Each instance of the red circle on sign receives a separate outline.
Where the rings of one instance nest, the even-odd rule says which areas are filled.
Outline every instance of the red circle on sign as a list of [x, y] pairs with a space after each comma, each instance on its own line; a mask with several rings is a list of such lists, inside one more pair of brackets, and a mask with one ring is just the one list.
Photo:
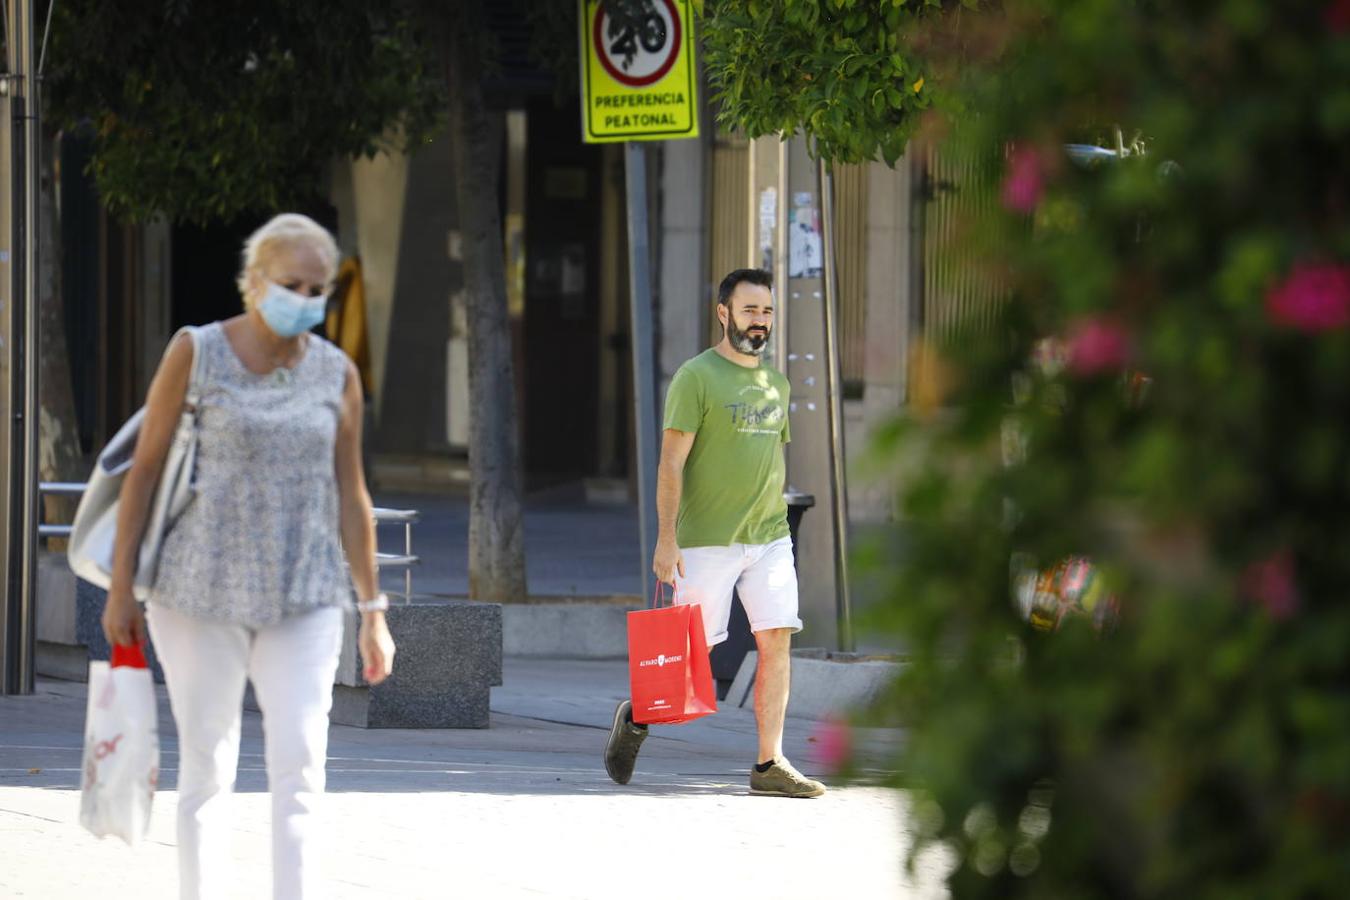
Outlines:
[[680, 19], [672, 0], [660, 0], [669, 12], [672, 30], [670, 43], [672, 48], [666, 60], [651, 74], [636, 78], [620, 71], [609, 58], [602, 35], [601, 23], [605, 16], [603, 9], [597, 11], [594, 22], [592, 38], [599, 60], [606, 71], [616, 80], [625, 85], [632, 87], [643, 87], [657, 82], [669, 72], [678, 56], [682, 38]]

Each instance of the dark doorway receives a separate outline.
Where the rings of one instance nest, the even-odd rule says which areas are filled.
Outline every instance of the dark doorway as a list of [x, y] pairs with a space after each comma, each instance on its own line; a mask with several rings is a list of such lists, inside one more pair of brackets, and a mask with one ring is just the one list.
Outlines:
[[598, 458], [599, 358], [601, 353], [599, 288], [601, 257], [601, 153], [598, 147], [581, 144], [575, 103], [560, 108], [551, 97], [536, 99], [528, 103], [528, 171], [526, 213], [527, 266], [525, 316], [525, 467], [532, 487], [576, 479], [595, 473]]
[[230, 222], [200, 226], [179, 224], [174, 227], [172, 235], [172, 278], [171, 323], [173, 331], [188, 325], [199, 325], [234, 316], [242, 311], [242, 301], [235, 283], [240, 263], [240, 252], [244, 241], [262, 220], [258, 217], [248, 217]]
[[100, 401], [100, 383], [105, 380], [101, 368], [103, 327], [100, 302], [102, 251], [101, 235], [102, 217], [96, 189], [87, 169], [92, 156], [92, 139], [69, 132], [60, 141], [61, 179], [60, 210], [62, 285], [67, 342], [71, 364], [72, 388], [81, 453], [89, 454], [105, 440], [104, 418]]
[[[172, 280], [171, 323], [174, 330], [187, 325], [198, 325], [232, 317], [242, 312], [242, 300], [236, 284], [244, 241], [275, 213], [259, 212], [239, 216], [231, 220], [212, 222], [206, 225], [175, 224], [172, 235]], [[296, 210], [315, 219], [319, 223], [336, 234], [336, 210], [325, 201], [319, 201]]]

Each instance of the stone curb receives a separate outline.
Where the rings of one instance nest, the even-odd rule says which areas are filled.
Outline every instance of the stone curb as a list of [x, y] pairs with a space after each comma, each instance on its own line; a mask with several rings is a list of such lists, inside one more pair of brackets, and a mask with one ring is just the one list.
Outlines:
[[[888, 685], [900, 672], [904, 662], [843, 654], [820, 654], [814, 650], [802, 653], [794, 652], [791, 663], [791, 680], [789, 701], [787, 713], [789, 717], [817, 720], [846, 716], [850, 712], [863, 708], [878, 698]], [[753, 650], [748, 652], [722, 705], [753, 709], [753, 690], [758, 654]]]
[[625, 659], [627, 655], [627, 612], [642, 607], [635, 599], [631, 602], [583, 602], [502, 604], [503, 652], [509, 656], [566, 659]]

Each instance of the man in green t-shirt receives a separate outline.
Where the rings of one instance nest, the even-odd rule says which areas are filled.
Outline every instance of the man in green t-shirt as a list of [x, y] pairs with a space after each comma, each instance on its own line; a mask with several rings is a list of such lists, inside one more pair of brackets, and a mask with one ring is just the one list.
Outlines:
[[[788, 411], [789, 383], [783, 375], [760, 362], [773, 328], [772, 276], [764, 270], [743, 269], [730, 272], [719, 286], [717, 316], [725, 331], [720, 343], [681, 365], [668, 388], [657, 486], [658, 534], [652, 569], [660, 581], [676, 585], [676, 602], [700, 604], [709, 647], [726, 639], [734, 589], [746, 610], [759, 652], [754, 695], [760, 754], [750, 774], [750, 793], [794, 797], [817, 797], [826, 786], [799, 773], [783, 756], [782, 741], [788, 695], [791, 634], [801, 630], [796, 574], [783, 494], [785, 471], [783, 446], [789, 439]], [[632, 721], [630, 700], [618, 705], [605, 755], [606, 772], [620, 785], [630, 781], [638, 751], [649, 729]]]

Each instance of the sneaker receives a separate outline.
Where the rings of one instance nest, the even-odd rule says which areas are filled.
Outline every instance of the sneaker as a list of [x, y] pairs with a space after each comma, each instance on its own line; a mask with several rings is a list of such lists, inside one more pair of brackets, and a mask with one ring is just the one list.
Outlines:
[[630, 700], [623, 700], [616, 709], [613, 723], [606, 747], [604, 757], [606, 772], [617, 784], [627, 784], [632, 777], [638, 752], [648, 733], [647, 726], [634, 723], [632, 719], [632, 706]]
[[803, 798], [811, 798], [818, 797], [826, 793], [826, 786], [820, 782], [806, 777], [796, 770], [786, 759], [778, 757], [767, 771], [761, 773], [752, 767], [750, 778], [750, 791], [751, 795]]

